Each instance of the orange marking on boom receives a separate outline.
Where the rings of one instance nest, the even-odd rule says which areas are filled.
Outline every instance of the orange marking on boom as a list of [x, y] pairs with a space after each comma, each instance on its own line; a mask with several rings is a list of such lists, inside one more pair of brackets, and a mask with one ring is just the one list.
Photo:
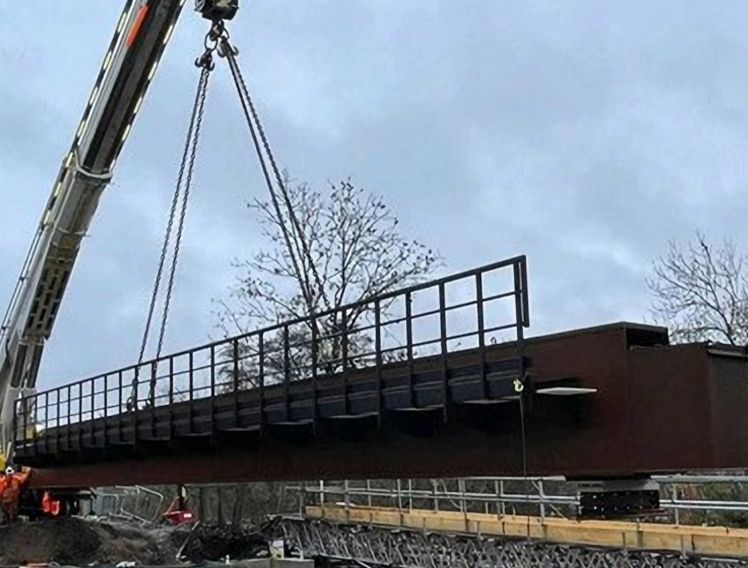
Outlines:
[[131, 28], [126, 41], [126, 46], [128, 49], [132, 46], [136, 39], [139, 33], [143, 23], [148, 13], [149, 9], [148, 3], [141, 7]]

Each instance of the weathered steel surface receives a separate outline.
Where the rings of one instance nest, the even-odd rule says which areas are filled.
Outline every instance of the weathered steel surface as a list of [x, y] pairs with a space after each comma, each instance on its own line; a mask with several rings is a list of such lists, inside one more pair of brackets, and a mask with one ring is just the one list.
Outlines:
[[[748, 366], [743, 350], [715, 350], [702, 343], [668, 347], [666, 330], [630, 324], [617, 324], [527, 340], [525, 344], [531, 377], [524, 394], [527, 472], [534, 475], [565, 475], [569, 477], [616, 477], [681, 471], [748, 468], [748, 446], [743, 439], [748, 427], [748, 389], [744, 380]], [[209, 421], [203, 434], [140, 442], [134, 447], [109, 444], [101, 448], [81, 446], [70, 452], [54, 448], [43, 454], [44, 437], [36, 443], [36, 457], [25, 447], [25, 461], [41, 467], [32, 480], [36, 486], [82, 486], [263, 480], [424, 477], [455, 477], [469, 475], [514, 475], [523, 473], [519, 403], [511, 393], [511, 373], [497, 375], [495, 399], [471, 405], [471, 379], [480, 354], [474, 350], [449, 354], [448, 404], [414, 410], [407, 400], [394, 395], [378, 414], [367, 414], [367, 391], [376, 392], [371, 371], [349, 377], [349, 396], [357, 399], [359, 417], [329, 415], [318, 420], [314, 429], [298, 415], [289, 422], [279, 415], [261, 432], [218, 432]], [[393, 386], [405, 367], [414, 373], [418, 392], [430, 393], [430, 372], [443, 367], [441, 358], [433, 357], [387, 368]], [[488, 346], [484, 354], [488, 370], [516, 358], [515, 345]], [[562, 385], [597, 389], [592, 393], [564, 396], [541, 394], [545, 388]], [[293, 385], [299, 402], [312, 396], [303, 381]], [[139, 411], [139, 431], [149, 423], [148, 411]], [[335, 377], [329, 377], [327, 387], [334, 389]]]

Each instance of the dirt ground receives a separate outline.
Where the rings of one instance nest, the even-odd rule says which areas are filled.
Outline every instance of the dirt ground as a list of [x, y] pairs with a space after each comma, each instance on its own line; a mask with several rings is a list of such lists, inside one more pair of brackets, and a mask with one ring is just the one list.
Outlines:
[[69, 518], [32, 523], [21, 523], [0, 527], [0, 565], [15, 565], [30, 562], [53, 562], [76, 565], [101, 564], [115, 564], [122, 561], [134, 561], [140, 564], [153, 564], [173, 563], [178, 549], [188, 534], [183, 530], [168, 529], [146, 530], [129, 524]]
[[0, 527], [0, 565], [19, 565], [31, 562], [56, 562], [60, 564], [80, 566], [113, 564], [131, 561], [141, 565], [175, 564], [177, 553], [189, 537], [182, 553], [186, 561], [198, 562], [209, 560], [219, 560], [229, 556], [234, 559], [250, 558], [267, 555], [267, 547], [264, 537], [250, 529], [241, 527], [200, 525], [194, 532], [184, 528], [169, 528], [145, 529], [130, 524], [77, 518], [65, 518], [59, 520], [17, 524]]

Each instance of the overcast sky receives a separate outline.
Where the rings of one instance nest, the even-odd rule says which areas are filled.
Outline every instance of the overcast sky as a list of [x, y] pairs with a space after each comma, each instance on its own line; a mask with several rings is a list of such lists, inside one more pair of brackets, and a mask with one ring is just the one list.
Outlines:
[[[748, 6], [745, 2], [629, 1], [367, 0], [247, 0], [231, 28], [279, 159], [295, 178], [323, 187], [327, 180], [351, 176], [357, 184], [383, 195], [401, 217], [403, 231], [441, 251], [449, 273], [520, 253], [528, 254], [534, 333], [647, 316], [649, 303], [644, 279], [668, 238], [686, 239], [699, 227], [715, 240], [730, 236], [742, 247], [747, 244], [748, 182]], [[207, 25], [188, 9], [183, 15], [82, 250], [43, 363], [40, 386], [47, 386], [134, 362], [197, 72], [192, 65]], [[69, 145], [122, 7], [117, 0], [18, 2], [0, 23], [0, 303], [6, 303], [63, 156]], [[214, 327], [211, 299], [223, 295], [234, 277], [230, 260], [249, 255], [260, 245], [255, 218], [242, 207], [248, 196], [265, 195], [225, 69], [215, 75], [168, 340], [170, 349], [205, 342]]]

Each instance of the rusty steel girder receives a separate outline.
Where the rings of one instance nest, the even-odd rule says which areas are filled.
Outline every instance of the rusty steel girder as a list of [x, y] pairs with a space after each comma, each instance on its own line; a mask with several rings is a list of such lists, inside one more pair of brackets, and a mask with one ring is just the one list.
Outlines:
[[[189, 401], [161, 409], [139, 411], [133, 418], [137, 433], [165, 433], [164, 424], [173, 426], [171, 436], [139, 437], [136, 443], [115, 443], [116, 417], [97, 426], [110, 437], [107, 444], [96, 444], [88, 422], [71, 425], [70, 437], [81, 445], [44, 448], [44, 436], [22, 449], [22, 460], [36, 468], [31, 484], [42, 487], [361, 478], [448, 477], [491, 475], [561, 475], [575, 479], [633, 478], [655, 473], [748, 468], [748, 388], [745, 381], [748, 364], [744, 350], [703, 344], [668, 345], [667, 330], [658, 327], [621, 323], [525, 340], [524, 355], [529, 374], [521, 396], [511, 390], [516, 373], [505, 362], [516, 360], [516, 345], [512, 343], [450, 353], [447, 362], [448, 381], [446, 395], [432, 385], [445, 369], [441, 357], [427, 357], [389, 366], [382, 378], [384, 392], [396, 392], [403, 372], [414, 378], [415, 401], [394, 396], [375, 402], [370, 394], [377, 392], [371, 370], [349, 376], [347, 393], [339, 390], [341, 378], [329, 377], [317, 385], [318, 389], [338, 389], [335, 400], [318, 399], [317, 405], [330, 405], [315, 422], [280, 414], [257, 429], [226, 422], [230, 410], [255, 408], [251, 388], [235, 408], [231, 395], [217, 395], [208, 407]], [[273, 417], [273, 401], [288, 396], [300, 409], [313, 398], [308, 382], [299, 381], [285, 394], [283, 384], [268, 388], [264, 415]], [[174, 420], [184, 412], [200, 419], [202, 431], [180, 431]], [[484, 372], [491, 398], [474, 399], [476, 370]], [[358, 414], [338, 415], [342, 397], [348, 397], [347, 404]], [[526, 444], [522, 443], [521, 413], [524, 417]]]

